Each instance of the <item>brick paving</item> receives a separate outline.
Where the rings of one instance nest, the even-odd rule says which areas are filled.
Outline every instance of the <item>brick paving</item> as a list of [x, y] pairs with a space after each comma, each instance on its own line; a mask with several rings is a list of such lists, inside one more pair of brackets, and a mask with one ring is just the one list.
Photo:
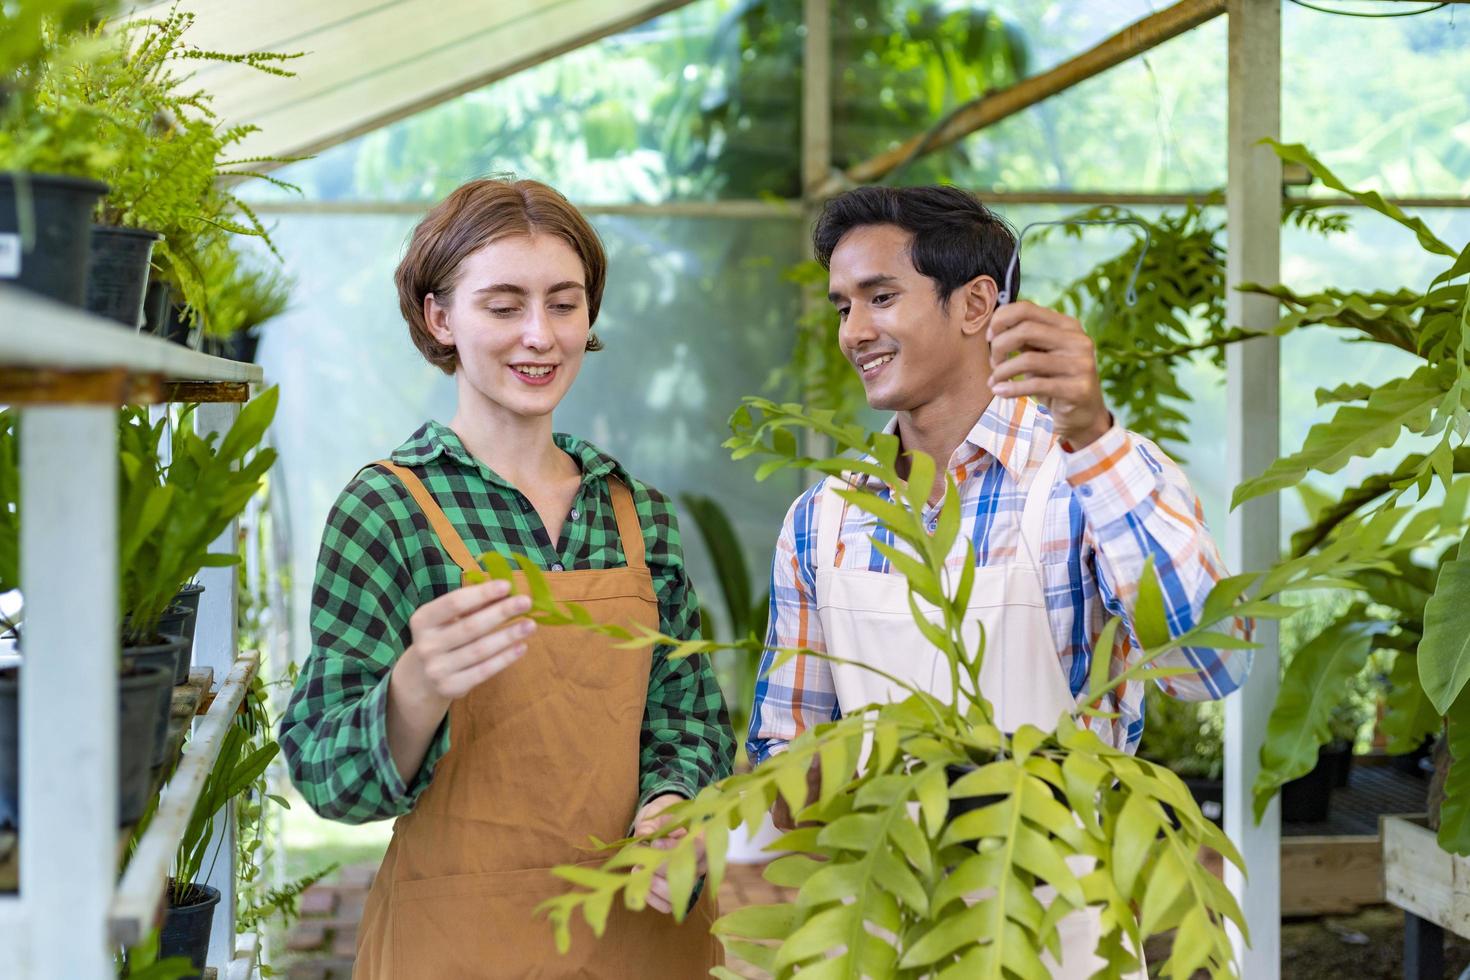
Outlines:
[[[357, 929], [369, 887], [377, 867], [375, 863], [346, 867], [304, 892], [300, 902], [301, 916], [286, 938], [287, 976], [290, 980], [350, 980]], [[720, 907], [722, 912], [752, 904], [770, 904], [783, 900], [783, 890], [763, 880], [761, 865], [730, 865], [720, 891]], [[767, 975], [749, 965], [736, 961], [727, 965], [739, 975], [756, 980]]]

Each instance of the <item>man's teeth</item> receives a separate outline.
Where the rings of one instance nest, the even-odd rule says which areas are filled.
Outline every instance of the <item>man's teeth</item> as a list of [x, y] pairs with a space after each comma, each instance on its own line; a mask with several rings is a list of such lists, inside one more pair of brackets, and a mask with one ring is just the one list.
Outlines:
[[895, 355], [888, 354], [868, 362], [862, 366], [862, 371], [867, 374], [880, 366], [892, 360]]
[[552, 367], [548, 366], [521, 366], [514, 368], [519, 372], [531, 377], [541, 377], [547, 375], [552, 371]]

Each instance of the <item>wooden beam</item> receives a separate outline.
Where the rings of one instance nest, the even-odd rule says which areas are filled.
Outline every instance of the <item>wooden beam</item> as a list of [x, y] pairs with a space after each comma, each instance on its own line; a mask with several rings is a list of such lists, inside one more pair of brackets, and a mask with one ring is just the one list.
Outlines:
[[214, 403], [244, 403], [250, 399], [250, 384], [246, 382], [203, 382], [181, 381], [166, 383], [164, 391], [164, 401], [171, 402]]
[[841, 177], [830, 180], [820, 188], [819, 196], [829, 196], [849, 186], [878, 180], [907, 160], [947, 146], [976, 131], [1023, 110], [1225, 13], [1226, 0], [1182, 0], [1125, 28], [1089, 50], [1045, 72], [983, 96], [957, 109], [938, 131], [915, 136], [899, 146], [850, 167]]
[[162, 378], [155, 374], [135, 374], [123, 369], [95, 370], [65, 370], [25, 368], [0, 368], [0, 403], [12, 405], [120, 405], [132, 403], [147, 403], [159, 400], [162, 395]]
[[1379, 835], [1368, 835], [1287, 837], [1281, 840], [1281, 915], [1286, 916], [1350, 914], [1362, 908], [1385, 903], [1383, 845]]

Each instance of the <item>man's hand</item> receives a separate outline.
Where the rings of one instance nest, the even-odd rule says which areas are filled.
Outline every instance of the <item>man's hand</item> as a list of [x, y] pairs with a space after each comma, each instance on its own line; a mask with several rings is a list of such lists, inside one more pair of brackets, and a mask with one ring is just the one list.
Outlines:
[[[1026, 301], [1015, 301], [999, 308], [993, 315], [986, 335], [990, 343], [991, 376], [988, 384], [993, 394], [1010, 398], [1029, 396], [1049, 408], [1056, 433], [1067, 449], [1075, 451], [1096, 441], [1113, 425], [1102, 396], [1093, 342], [1074, 318]], [[1012, 380], [1024, 373], [1024, 380]]]
[[[668, 822], [669, 816], [664, 812], [671, 806], [684, 800], [681, 795], [669, 793], [655, 797], [647, 802], [638, 812], [634, 819], [633, 834], [639, 838], [655, 833]], [[672, 913], [672, 903], [667, 876], [667, 866], [655, 873], [647, 900], [649, 906], [662, 913]], [[663, 850], [672, 850], [678, 841], [687, 836], [687, 828], [678, 828], [667, 836], [650, 841], [652, 847]], [[701, 838], [695, 842], [697, 876], [703, 876], [707, 870], [704, 842]]]
[[[784, 796], [778, 793], [771, 810], [772, 821], [776, 828], [784, 832], [789, 832], [797, 828], [797, 824]], [[821, 779], [821, 766], [820, 759], [814, 757], [807, 774], [807, 794], [806, 805], [810, 805], [820, 793]]]

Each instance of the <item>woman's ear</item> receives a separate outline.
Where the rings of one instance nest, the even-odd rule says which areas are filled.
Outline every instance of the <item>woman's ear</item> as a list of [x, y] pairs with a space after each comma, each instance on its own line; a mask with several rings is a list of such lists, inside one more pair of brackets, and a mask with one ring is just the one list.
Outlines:
[[961, 287], [964, 304], [964, 314], [961, 326], [962, 333], [968, 336], [978, 335], [985, 329], [997, 307], [998, 287], [994, 279], [988, 275], [979, 275]]
[[434, 293], [427, 293], [423, 301], [423, 314], [426, 325], [432, 337], [442, 345], [450, 347], [455, 346], [453, 333], [448, 323], [448, 308], [440, 304]]

